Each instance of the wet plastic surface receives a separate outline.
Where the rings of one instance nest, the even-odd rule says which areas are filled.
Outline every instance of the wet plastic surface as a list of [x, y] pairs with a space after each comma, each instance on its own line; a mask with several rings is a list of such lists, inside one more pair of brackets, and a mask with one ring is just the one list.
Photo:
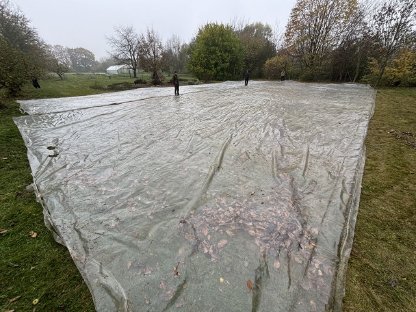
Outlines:
[[288, 82], [250, 82], [248, 87], [236, 82], [199, 86], [181, 87], [181, 97], [174, 97], [172, 88], [165, 89], [155, 88], [78, 98], [29, 101], [22, 102], [22, 108], [33, 115], [14, 119], [25, 141], [38, 197], [43, 205], [46, 222], [61, 243], [65, 244], [92, 292], [97, 311], [312, 311], [341, 310], [345, 272], [352, 242], [365, 157], [364, 141], [374, 105], [374, 90], [362, 85], [305, 84]]

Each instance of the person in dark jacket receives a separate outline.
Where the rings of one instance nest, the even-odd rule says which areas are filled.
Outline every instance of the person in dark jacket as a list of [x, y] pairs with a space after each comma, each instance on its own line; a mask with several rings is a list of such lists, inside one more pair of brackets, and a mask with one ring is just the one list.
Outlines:
[[281, 78], [281, 81], [284, 81], [285, 79], [286, 74], [284, 68], [281, 72], [281, 76], [280, 74]]
[[33, 78], [32, 80], [32, 84], [34, 88], [41, 88], [39, 83], [38, 82], [37, 78]]
[[245, 86], [249, 85], [248, 84], [249, 78], [249, 72], [247, 69], [244, 75], [245, 81]]
[[175, 95], [179, 95], [179, 81], [178, 76], [176, 71], [175, 70], [172, 80], [174, 85]]

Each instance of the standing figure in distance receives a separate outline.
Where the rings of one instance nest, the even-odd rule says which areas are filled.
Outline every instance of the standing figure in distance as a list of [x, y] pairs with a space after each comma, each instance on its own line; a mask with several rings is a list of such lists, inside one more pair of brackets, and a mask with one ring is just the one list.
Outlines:
[[34, 87], [35, 88], [41, 88], [36, 77], [35, 76], [32, 80], [32, 84]]
[[285, 79], [285, 71], [284, 68], [281, 72], [280, 78], [281, 76], [281, 81], [284, 81]]
[[247, 69], [244, 75], [245, 81], [245, 86], [249, 85], [248, 84], [249, 78], [249, 72]]
[[175, 95], [179, 95], [179, 81], [178, 76], [176, 71], [175, 71], [172, 79], [174, 86], [175, 91]]

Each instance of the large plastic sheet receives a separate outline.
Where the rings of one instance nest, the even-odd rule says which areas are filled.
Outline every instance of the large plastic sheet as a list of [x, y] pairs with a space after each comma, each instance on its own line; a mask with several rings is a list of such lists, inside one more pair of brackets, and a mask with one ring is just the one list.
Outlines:
[[364, 141], [374, 105], [374, 90], [367, 86], [348, 84], [305, 84], [293, 82], [250, 82], [246, 88], [242, 83], [228, 82], [212, 85], [181, 87], [182, 96], [174, 97], [172, 89], [155, 88], [85, 97], [21, 102], [22, 109], [32, 114], [14, 119], [26, 143], [37, 195], [44, 208], [45, 221], [61, 243], [65, 244], [91, 291], [97, 311], [325, 311], [341, 309], [346, 266], [351, 248], [358, 206], [365, 155]]

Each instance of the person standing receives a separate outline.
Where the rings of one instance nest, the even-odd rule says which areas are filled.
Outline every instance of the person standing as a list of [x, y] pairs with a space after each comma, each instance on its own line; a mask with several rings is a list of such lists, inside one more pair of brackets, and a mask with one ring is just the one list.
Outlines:
[[285, 80], [285, 76], [286, 74], [284, 68], [281, 72], [280, 78], [281, 76], [281, 81], [284, 81]]
[[244, 75], [245, 81], [245, 86], [249, 85], [248, 84], [249, 78], [249, 72], [247, 69]]
[[174, 85], [175, 95], [179, 95], [179, 81], [178, 76], [176, 71], [175, 70], [172, 80]]
[[41, 88], [39, 83], [36, 77], [35, 76], [32, 80], [32, 84], [34, 87], [35, 88]]

